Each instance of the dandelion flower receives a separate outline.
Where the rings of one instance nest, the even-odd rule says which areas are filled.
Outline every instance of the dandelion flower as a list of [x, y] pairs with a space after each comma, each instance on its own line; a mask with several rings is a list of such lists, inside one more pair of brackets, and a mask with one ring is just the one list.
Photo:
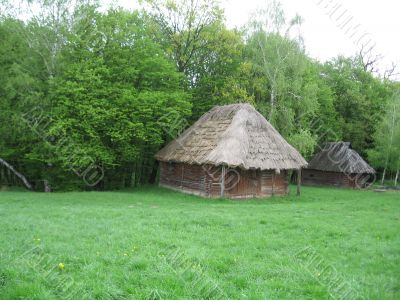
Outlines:
[[58, 268], [61, 270], [63, 270], [65, 266], [64, 263], [60, 262], [58, 265]]

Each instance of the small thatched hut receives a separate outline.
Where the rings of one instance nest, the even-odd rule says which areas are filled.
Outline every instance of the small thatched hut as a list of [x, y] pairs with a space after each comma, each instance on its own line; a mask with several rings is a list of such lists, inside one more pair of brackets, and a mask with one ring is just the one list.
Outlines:
[[348, 142], [331, 142], [324, 145], [323, 149], [314, 156], [309, 163], [307, 168], [303, 172], [303, 183], [307, 185], [328, 185], [344, 187], [359, 188], [365, 187], [370, 178], [374, 176], [375, 170], [367, 164], [356, 151], [351, 148], [351, 144]]
[[249, 104], [234, 104], [222, 106], [216, 106], [204, 115], [180, 136], [158, 152], [155, 157], [160, 161], [160, 185], [174, 189], [207, 197], [217, 197], [222, 196], [235, 198], [260, 197], [274, 195], [283, 195], [288, 193], [288, 178], [287, 170], [296, 169], [306, 166], [306, 162], [296, 149], [286, 142], [267, 120]]

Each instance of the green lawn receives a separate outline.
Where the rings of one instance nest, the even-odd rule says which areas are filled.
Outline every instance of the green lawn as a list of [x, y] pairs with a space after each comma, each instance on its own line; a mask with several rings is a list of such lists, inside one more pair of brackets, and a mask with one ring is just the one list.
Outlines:
[[214, 200], [204, 199], [154, 187], [148, 187], [135, 190], [120, 192], [86, 192], [52, 193], [0, 192], [0, 299], [205, 299], [327, 299], [331, 298], [400, 299], [400, 192], [378, 192], [303, 187], [301, 197], [294, 196], [294, 186], [289, 197], [246, 201]]

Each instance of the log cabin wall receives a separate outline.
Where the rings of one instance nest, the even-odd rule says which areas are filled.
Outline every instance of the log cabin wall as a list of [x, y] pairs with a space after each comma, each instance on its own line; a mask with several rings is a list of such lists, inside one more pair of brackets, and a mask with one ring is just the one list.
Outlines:
[[[260, 191], [260, 170], [244, 170], [237, 168], [233, 170], [235, 171], [228, 172], [225, 178], [225, 196], [231, 198], [248, 198], [257, 197], [261, 196]], [[217, 196], [215, 193], [213, 196]]]
[[[160, 185], [181, 191], [207, 197], [221, 197], [221, 167], [211, 166], [192, 165], [181, 163], [160, 162]], [[275, 195], [286, 195], [288, 192], [288, 180], [286, 171], [282, 171], [277, 175], [274, 170], [263, 171], [259, 170], [243, 170], [235, 167], [235, 169], [226, 169], [225, 180], [224, 197], [233, 198], [241, 198], [264, 197]]]
[[261, 194], [266, 196], [273, 195], [287, 195], [288, 193], [288, 182], [287, 173], [286, 171], [282, 171], [278, 174], [276, 174], [275, 170], [266, 170], [261, 172]]
[[337, 172], [332, 172], [310, 169], [303, 169], [302, 183], [306, 185], [327, 185], [332, 186], [343, 187], [356, 188], [356, 181], [359, 176], [358, 174], [348, 174]]
[[207, 196], [206, 192], [207, 190], [207, 179], [205, 175], [205, 170], [199, 165], [191, 165], [182, 163], [178, 163], [160, 162], [160, 178], [159, 182], [160, 186], [165, 186], [177, 190], [198, 195]]

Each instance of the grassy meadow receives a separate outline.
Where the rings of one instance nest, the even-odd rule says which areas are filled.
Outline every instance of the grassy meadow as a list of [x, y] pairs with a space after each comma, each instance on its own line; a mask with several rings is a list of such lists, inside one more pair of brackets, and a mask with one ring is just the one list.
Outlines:
[[295, 187], [291, 187], [291, 195], [287, 197], [244, 201], [210, 200], [151, 186], [133, 190], [117, 192], [36, 193], [16, 191], [0, 192], [0, 299], [313, 299], [400, 299], [400, 192], [379, 192], [339, 189], [302, 187], [302, 196], [295, 197]]

